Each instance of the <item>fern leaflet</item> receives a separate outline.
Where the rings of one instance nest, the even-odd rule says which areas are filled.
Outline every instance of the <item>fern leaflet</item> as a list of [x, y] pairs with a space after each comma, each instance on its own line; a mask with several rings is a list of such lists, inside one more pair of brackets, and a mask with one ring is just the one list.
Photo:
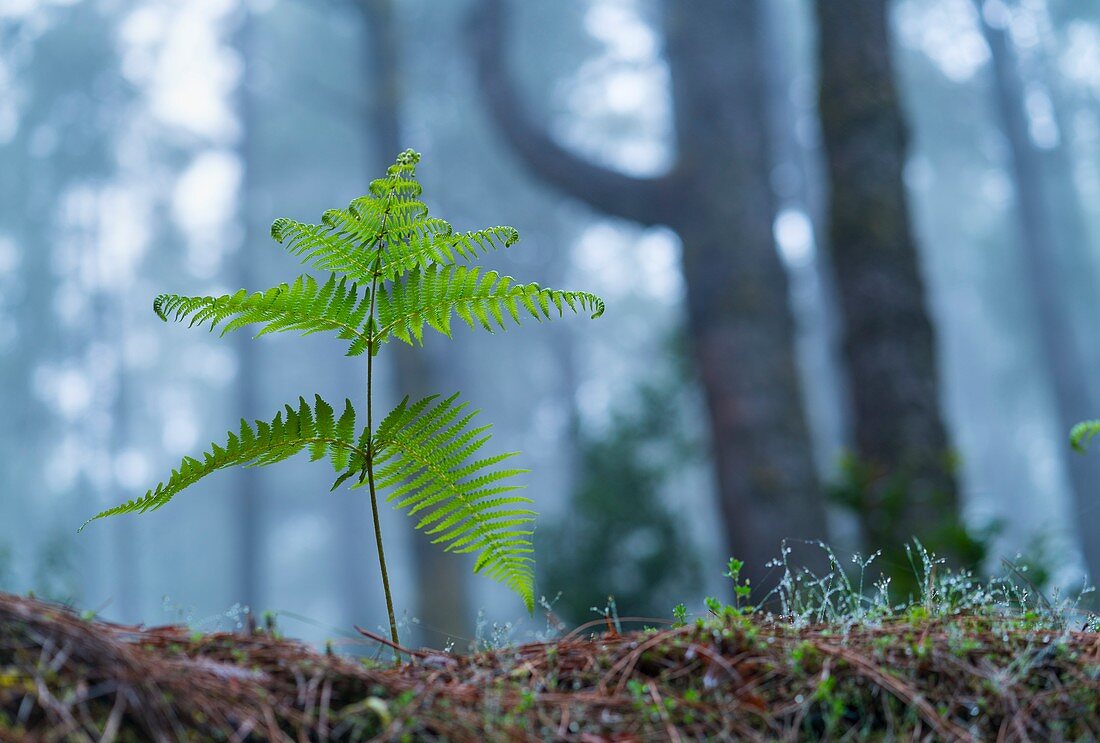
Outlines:
[[223, 322], [222, 335], [251, 324], [266, 323], [256, 337], [273, 332], [299, 331], [304, 335], [325, 331], [334, 331], [340, 339], [352, 341], [346, 355], [353, 356], [363, 353], [369, 347], [369, 339], [362, 327], [370, 309], [368, 297], [360, 298], [357, 285], [334, 274], [321, 286], [311, 276], [299, 276], [292, 285], [282, 284], [269, 290], [250, 294], [243, 289], [231, 295], [196, 297], [162, 294], [154, 300], [154, 310], [161, 319], [181, 321], [190, 319], [189, 326], [209, 324], [211, 332]]
[[212, 444], [201, 460], [186, 456], [166, 482], [162, 482], [143, 496], [97, 514], [80, 526], [81, 530], [93, 521], [107, 516], [156, 510], [168, 503], [176, 494], [216, 471], [234, 465], [262, 466], [282, 461], [308, 448], [312, 461], [328, 456], [333, 467], [339, 475], [332, 489], [346, 480], [363, 472], [366, 465], [368, 436], [365, 431], [357, 438], [354, 433], [355, 414], [350, 401], [345, 401], [344, 413], [336, 420], [333, 408], [317, 395], [313, 408], [301, 397], [297, 409], [288, 405], [269, 423], [257, 420], [254, 426], [242, 419], [238, 432], [229, 431], [225, 445]]
[[553, 307], [561, 317], [566, 307], [574, 312], [587, 309], [595, 319], [605, 311], [603, 301], [591, 293], [543, 288], [536, 284], [513, 284], [513, 278], [490, 271], [481, 274], [480, 269], [433, 264], [425, 269], [412, 271], [401, 281], [379, 290], [377, 298], [379, 328], [376, 335], [380, 342], [387, 342], [391, 334], [407, 343], [422, 342], [424, 324], [449, 337], [452, 315], [457, 314], [471, 329], [478, 325], [492, 333], [494, 325], [505, 330], [505, 313], [518, 325], [524, 312], [537, 320], [550, 319]]
[[381, 269], [383, 278], [392, 281], [417, 268], [424, 269], [434, 264], [454, 264], [459, 258], [469, 260], [494, 249], [507, 248], [519, 240], [518, 232], [512, 227], [500, 226], [463, 233], [453, 233], [449, 224], [445, 223], [446, 231], [436, 234], [414, 235], [403, 238], [390, 233], [386, 242], [386, 254]]
[[361, 284], [369, 284], [374, 274], [371, 252], [362, 245], [348, 240], [344, 235], [334, 232], [330, 224], [315, 225], [297, 222], [286, 218], [278, 218], [271, 224], [271, 237], [284, 246], [290, 254], [319, 270], [342, 274]]

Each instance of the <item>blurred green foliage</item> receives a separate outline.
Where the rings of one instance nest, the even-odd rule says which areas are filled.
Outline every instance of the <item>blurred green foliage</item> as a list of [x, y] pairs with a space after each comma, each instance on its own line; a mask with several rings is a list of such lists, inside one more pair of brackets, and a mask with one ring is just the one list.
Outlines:
[[565, 619], [577, 623], [591, 618], [593, 609], [602, 610], [612, 595], [621, 615], [657, 617], [666, 615], [672, 598], [691, 594], [699, 589], [698, 549], [684, 535], [680, 516], [666, 505], [662, 495], [676, 482], [685, 464], [701, 456], [700, 448], [682, 426], [683, 381], [678, 374], [637, 388], [634, 407], [615, 411], [604, 433], [578, 435], [578, 475], [565, 518], [540, 532], [537, 542], [542, 551], [542, 584], [560, 595], [554, 608]]
[[[840, 479], [830, 488], [829, 495], [834, 502], [860, 516], [864, 527], [863, 540], [868, 551], [880, 551], [881, 556], [877, 563], [890, 580], [893, 594], [902, 596], [917, 595], [922, 588], [917, 582], [917, 574], [910, 562], [906, 547], [914, 536], [930, 552], [946, 559], [954, 568], [979, 572], [988, 556], [992, 540], [1002, 527], [995, 522], [981, 529], [973, 529], [963, 522], [948, 494], [932, 491], [924, 494], [933, 507], [940, 506], [943, 516], [935, 529], [914, 535], [906, 514], [914, 496], [915, 488], [909, 476], [901, 470], [886, 474], [850, 455], [842, 459]], [[944, 461], [944, 468], [952, 467], [951, 461]]]

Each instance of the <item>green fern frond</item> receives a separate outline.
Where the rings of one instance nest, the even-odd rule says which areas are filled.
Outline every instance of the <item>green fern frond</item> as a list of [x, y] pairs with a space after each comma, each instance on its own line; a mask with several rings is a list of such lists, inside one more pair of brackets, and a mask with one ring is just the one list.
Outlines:
[[432, 264], [453, 264], [459, 259], [472, 260], [493, 250], [507, 248], [519, 240], [518, 230], [507, 226], [499, 226], [461, 233], [454, 233], [449, 223], [428, 217], [423, 233], [404, 236], [390, 234], [386, 246], [386, 255], [382, 274], [385, 279], [392, 281], [417, 268], [425, 269]]
[[81, 531], [91, 522], [108, 516], [156, 510], [168, 503], [176, 494], [217, 470], [236, 465], [262, 466], [282, 461], [308, 448], [311, 460], [319, 460], [327, 455], [334, 469], [339, 475], [332, 489], [350, 478], [362, 474], [367, 462], [367, 433], [355, 436], [355, 413], [350, 400], [345, 400], [345, 409], [338, 420], [333, 409], [320, 396], [316, 396], [313, 408], [301, 397], [297, 410], [288, 405], [270, 423], [257, 420], [254, 426], [242, 419], [238, 432], [229, 431], [225, 445], [212, 444], [201, 460], [186, 456], [166, 482], [162, 482], [143, 496], [97, 514], [80, 526]]
[[1084, 452], [1086, 447], [1090, 440], [1100, 434], [1100, 419], [1094, 419], [1081, 422], [1075, 425], [1070, 432], [1070, 442], [1072, 447], [1077, 451]]
[[445, 399], [433, 395], [411, 405], [407, 397], [380, 423], [372, 448], [378, 489], [388, 491], [387, 500], [411, 515], [421, 515], [415, 527], [432, 537], [433, 543], [445, 545], [445, 550], [461, 553], [479, 553], [473, 569], [505, 584], [521, 596], [530, 612], [534, 604], [532, 545], [530, 540], [535, 513], [526, 507], [531, 499], [509, 494], [520, 487], [501, 483], [527, 470], [496, 468], [517, 453], [508, 453], [476, 459], [475, 454], [489, 441], [488, 426], [470, 426], [478, 411], [467, 411], [467, 403], [457, 403], [457, 394]]
[[360, 298], [357, 285], [333, 273], [323, 286], [309, 275], [299, 276], [292, 285], [282, 284], [263, 292], [249, 293], [243, 290], [231, 295], [197, 297], [163, 294], [154, 299], [154, 311], [163, 320], [183, 321], [190, 318], [189, 326], [200, 326], [209, 322], [211, 332], [223, 322], [222, 335], [251, 324], [265, 323], [256, 337], [275, 332], [299, 331], [304, 335], [325, 331], [335, 332], [340, 339], [352, 341], [346, 355], [353, 356], [361, 354], [369, 347], [369, 338], [362, 329], [370, 308], [369, 297]]
[[[361, 284], [368, 285], [373, 277], [373, 253], [364, 246], [373, 241], [364, 237], [357, 242], [348, 238], [346, 230], [338, 229], [336, 220], [331, 217], [333, 210], [324, 215], [321, 225], [301, 223], [287, 218], [276, 219], [271, 226], [271, 237], [284, 246], [290, 254], [300, 258], [302, 262], [319, 270], [342, 274]], [[357, 229], [364, 235], [377, 236], [381, 221], [371, 223], [357, 223]]]
[[431, 264], [427, 268], [414, 270], [388, 288], [381, 287], [376, 298], [379, 328], [376, 336], [379, 342], [387, 342], [392, 335], [407, 343], [422, 342], [424, 324], [450, 337], [451, 317], [456, 313], [471, 329], [479, 325], [491, 333], [494, 325], [505, 330], [505, 313], [518, 325], [524, 312], [540, 321], [551, 317], [554, 308], [560, 317], [566, 308], [574, 312], [589, 311], [594, 319], [604, 312], [604, 303], [600, 298], [587, 292], [567, 291], [545, 288], [535, 284], [513, 284], [513, 279], [493, 271], [482, 273], [479, 268], [468, 268], [463, 266]]

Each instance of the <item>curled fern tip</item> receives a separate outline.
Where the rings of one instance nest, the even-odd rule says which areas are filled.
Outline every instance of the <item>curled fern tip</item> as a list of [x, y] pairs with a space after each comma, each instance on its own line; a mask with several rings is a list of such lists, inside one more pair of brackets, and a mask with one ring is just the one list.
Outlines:
[[278, 218], [272, 222], [270, 230], [271, 237], [277, 242], [282, 244], [285, 237], [287, 228], [292, 224], [290, 220], [286, 218]]
[[1074, 426], [1070, 433], [1070, 443], [1073, 449], [1079, 452], [1084, 452], [1087, 444], [1095, 437], [1100, 434], [1100, 419], [1082, 421]]
[[153, 312], [163, 321], [168, 323], [168, 318], [164, 310], [164, 304], [168, 296], [169, 295], [161, 294], [156, 297], [153, 302]]

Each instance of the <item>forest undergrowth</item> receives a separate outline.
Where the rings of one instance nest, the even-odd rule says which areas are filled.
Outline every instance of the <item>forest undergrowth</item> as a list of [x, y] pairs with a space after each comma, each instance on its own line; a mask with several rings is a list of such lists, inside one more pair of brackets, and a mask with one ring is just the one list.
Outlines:
[[[358, 659], [284, 638], [272, 628], [202, 634], [181, 626], [143, 628], [106, 623], [33, 598], [0, 594], [0, 739], [86, 741], [202, 740], [341, 741], [371, 740], [839, 740], [1100, 740], [1100, 635], [1097, 617], [1080, 610], [1080, 600], [1043, 595], [1015, 565], [1002, 579], [980, 580], [949, 568], [919, 548], [910, 551], [923, 588], [904, 602], [891, 599], [887, 580], [863, 586], [871, 561], [854, 560], [854, 575], [829, 551], [831, 568], [821, 576], [776, 560], [783, 581], [754, 607], [735, 559], [726, 574], [734, 582], [733, 604], [708, 598], [705, 615], [690, 619], [681, 605], [671, 621], [607, 616], [543, 641], [475, 650], [467, 655], [399, 648], [401, 661]], [[369, 632], [382, 651], [394, 652], [389, 640]]]

